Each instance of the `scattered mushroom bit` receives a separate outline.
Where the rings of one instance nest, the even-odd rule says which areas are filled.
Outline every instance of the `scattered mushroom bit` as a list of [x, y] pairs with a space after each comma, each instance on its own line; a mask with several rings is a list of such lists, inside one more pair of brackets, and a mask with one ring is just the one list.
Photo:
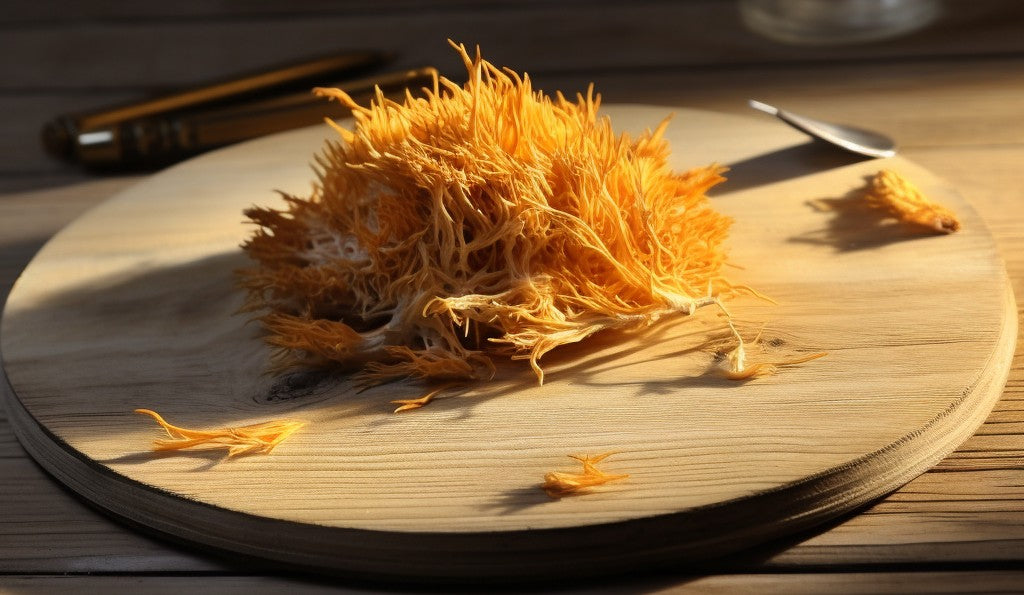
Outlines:
[[229, 457], [246, 454], [265, 454], [270, 452], [279, 444], [295, 432], [305, 426], [307, 422], [295, 420], [279, 420], [233, 428], [226, 428], [207, 430], [194, 430], [175, 426], [167, 422], [157, 413], [148, 409], [136, 409], [135, 412], [153, 417], [167, 432], [169, 439], [156, 439], [153, 444], [153, 449], [157, 451], [175, 451], [192, 448], [207, 449], [225, 448]]
[[902, 222], [923, 227], [943, 233], [952, 233], [960, 229], [960, 222], [951, 210], [928, 199], [914, 184], [896, 172], [889, 170], [881, 170], [869, 181], [865, 189], [864, 198], [868, 206], [882, 211]]
[[597, 463], [616, 453], [610, 452], [595, 456], [585, 455], [568, 455], [582, 464], [582, 469], [579, 473], [554, 471], [546, 474], [541, 488], [552, 498], [557, 498], [578, 493], [592, 487], [598, 486], [609, 482], [629, 478], [628, 474], [607, 474], [596, 468]]

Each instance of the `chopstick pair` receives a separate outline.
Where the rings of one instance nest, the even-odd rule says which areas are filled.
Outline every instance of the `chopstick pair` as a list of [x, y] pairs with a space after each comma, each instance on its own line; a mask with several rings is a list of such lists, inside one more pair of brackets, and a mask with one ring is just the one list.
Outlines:
[[255, 73], [243, 75], [141, 101], [87, 112], [61, 115], [44, 125], [42, 136], [44, 147], [52, 156], [96, 170], [141, 170], [162, 167], [209, 150], [256, 137], [319, 123], [325, 118], [344, 118], [350, 111], [335, 102], [328, 102], [309, 93], [313, 86], [339, 86], [356, 99], [367, 98], [379, 87], [387, 95], [396, 96], [431, 84], [437, 70], [429, 67], [378, 74], [372, 73], [391, 60], [391, 55], [378, 52], [360, 51], [309, 60]]

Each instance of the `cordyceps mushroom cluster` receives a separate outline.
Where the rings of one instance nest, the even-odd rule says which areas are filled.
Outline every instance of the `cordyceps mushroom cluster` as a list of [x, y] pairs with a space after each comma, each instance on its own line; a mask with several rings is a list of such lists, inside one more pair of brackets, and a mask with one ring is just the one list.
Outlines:
[[318, 93], [347, 105], [354, 115], [351, 130], [334, 124], [339, 138], [328, 143], [316, 161], [317, 180], [309, 197], [284, 195], [284, 208], [251, 208], [245, 213], [258, 226], [244, 246], [256, 265], [241, 273], [251, 311], [257, 311], [282, 368], [334, 366], [356, 370], [367, 383], [406, 377], [438, 382], [489, 377], [497, 357], [528, 361], [542, 383], [541, 359], [547, 352], [606, 330], [643, 328], [671, 315], [688, 315], [734, 289], [721, 275], [729, 219], [710, 208], [705, 192], [723, 179], [723, 168], [714, 165], [677, 173], [668, 164], [670, 148], [663, 135], [668, 119], [637, 136], [615, 133], [609, 120], [598, 115], [600, 98], [591, 91], [572, 100], [535, 91], [528, 76], [497, 67], [457, 46], [469, 74], [464, 86], [441, 77], [421, 95], [394, 102], [379, 94], [368, 106], [360, 106], [339, 89], [317, 89]]

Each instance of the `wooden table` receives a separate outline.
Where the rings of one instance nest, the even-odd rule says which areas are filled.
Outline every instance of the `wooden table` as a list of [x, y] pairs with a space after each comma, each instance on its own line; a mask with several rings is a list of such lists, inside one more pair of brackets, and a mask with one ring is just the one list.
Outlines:
[[[958, 7], [930, 29], [899, 39], [866, 46], [804, 48], [776, 45], [746, 32], [737, 21], [734, 4], [725, 1], [639, 2], [623, 7], [614, 2], [492, 2], [480, 7], [452, 0], [421, 4], [401, 1], [333, 3], [309, 1], [241, 6], [186, 2], [173, 6], [83, 2], [57, 15], [28, 2], [0, 16], [0, 118], [5, 132], [0, 142], [0, 290], [5, 294], [36, 250], [57, 230], [88, 208], [140, 179], [138, 175], [95, 177], [47, 159], [36, 140], [39, 126], [55, 113], [137, 97], [142, 93], [340, 48], [369, 47], [397, 50], [403, 65], [435, 64], [449, 72], [459, 72], [443, 38], [481, 44], [491, 60], [531, 72], [542, 88], [575, 91], [593, 80], [607, 101], [663, 104], [746, 114], [745, 99], [755, 97], [800, 112], [887, 131], [898, 140], [904, 155], [947, 178], [980, 211], [998, 241], [1017, 295], [1024, 295], [1024, 11], [1013, 1], [988, 1]], [[893, 494], [832, 525], [704, 568], [627, 578], [612, 584], [622, 590], [798, 592], [845, 591], [897, 592], [920, 591], [963, 592], [1024, 589], [1024, 463], [1024, 349], [1019, 347], [1004, 395], [986, 424], [947, 460]], [[225, 559], [147, 537], [99, 515], [44, 474], [21, 449], [4, 417], [0, 419], [0, 590], [102, 592], [117, 590], [171, 592], [200, 588], [226, 592], [264, 590], [312, 592], [373, 587], [276, 573], [261, 565]]]

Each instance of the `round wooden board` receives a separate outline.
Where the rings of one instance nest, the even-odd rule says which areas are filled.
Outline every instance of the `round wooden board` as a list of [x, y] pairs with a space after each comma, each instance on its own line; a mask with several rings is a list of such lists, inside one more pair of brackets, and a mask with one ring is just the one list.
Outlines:
[[[898, 487], [943, 458], [978, 427], [1002, 392], [1015, 342], [1016, 310], [996, 245], [972, 208], [948, 185], [905, 159], [862, 161], [806, 141], [800, 134], [769, 120], [678, 109], [668, 132], [678, 170], [717, 161], [731, 166], [730, 180], [714, 193], [714, 205], [736, 219], [729, 245], [736, 268], [729, 276], [772, 297], [778, 305], [747, 297], [730, 302], [729, 309], [748, 338], [764, 328], [754, 356], [777, 359], [826, 350], [829, 356], [744, 383], [714, 376], [714, 355], [700, 348], [707, 336], [721, 334], [722, 321], [709, 311], [631, 336], [601, 336], [545, 357], [547, 381], [540, 387], [526, 365], [503, 365], [496, 380], [397, 416], [389, 400], [419, 396], [415, 385], [392, 384], [358, 393], [345, 378], [304, 373], [265, 375], [268, 353], [257, 326], [236, 313], [242, 301], [232, 271], [247, 263], [238, 246], [250, 231], [240, 212], [249, 205], [277, 203], [274, 188], [305, 195], [313, 177], [308, 164], [330, 132], [326, 127], [296, 131], [218, 151], [157, 174], [91, 211], [52, 239], [20, 278], [5, 308], [2, 330], [3, 363], [10, 384], [6, 401], [17, 434], [31, 454], [58, 479], [113, 515], [180, 540], [318, 570], [401, 579], [504, 579], [613, 572], [653, 563], [682, 563], [735, 551], [825, 521]], [[131, 413], [137, 407], [151, 408], [185, 427], [236, 426], [289, 416], [311, 422], [269, 455], [224, 459], [221, 452], [151, 453], [151, 441], [162, 434], [149, 418]], [[962, 217], [962, 232], [935, 237], [884, 224], [841, 198], [883, 167], [897, 170]], [[552, 500], [538, 487], [546, 471], [576, 469], [567, 455], [618, 451], [601, 468], [630, 477], [578, 496]], [[619, 130], [652, 128], [672, 109], [613, 105], [605, 109]]]

